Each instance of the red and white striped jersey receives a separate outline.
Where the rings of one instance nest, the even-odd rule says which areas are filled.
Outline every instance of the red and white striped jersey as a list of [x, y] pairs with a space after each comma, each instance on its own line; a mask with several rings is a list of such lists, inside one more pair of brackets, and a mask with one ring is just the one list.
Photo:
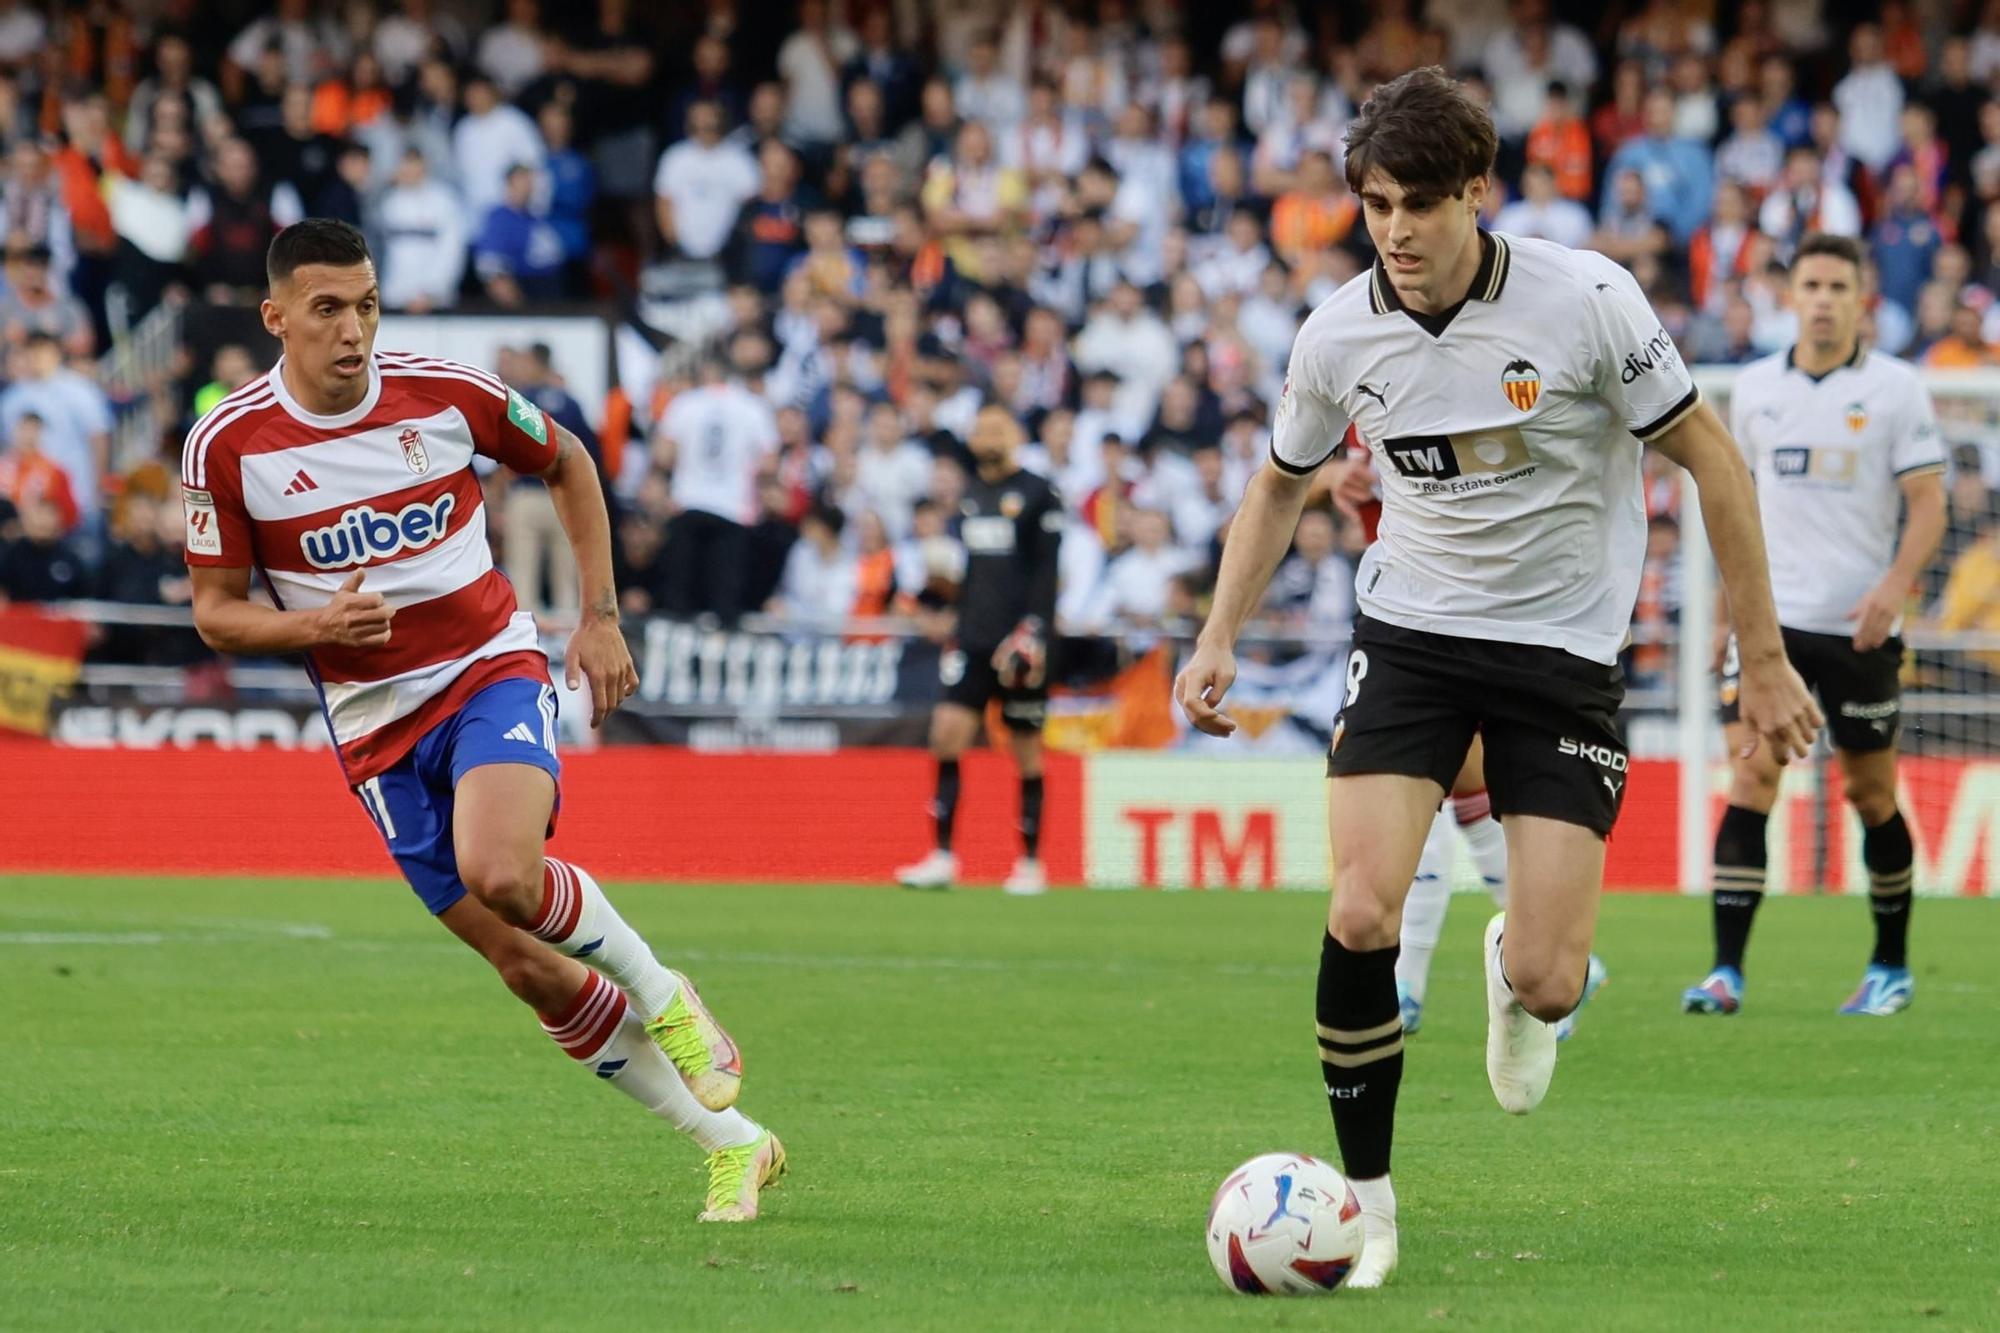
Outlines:
[[349, 783], [358, 783], [391, 767], [429, 730], [487, 685], [506, 678], [549, 679], [532, 616], [519, 610], [511, 583], [492, 564], [475, 453], [529, 475], [545, 470], [557, 456], [556, 430], [543, 411], [489, 373], [453, 361], [379, 350], [371, 361], [369, 390], [356, 408], [333, 417], [309, 413], [287, 392], [280, 366], [221, 400], [188, 434], [182, 459], [189, 565], [255, 568], [282, 609], [322, 608], [357, 568], [367, 567], [363, 591], [379, 592], [396, 611], [389, 643], [365, 649], [323, 645], [307, 655]]

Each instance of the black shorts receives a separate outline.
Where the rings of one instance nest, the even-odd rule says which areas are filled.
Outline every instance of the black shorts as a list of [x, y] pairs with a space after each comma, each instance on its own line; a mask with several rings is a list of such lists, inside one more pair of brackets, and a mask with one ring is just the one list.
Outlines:
[[1448, 636], [1394, 626], [1363, 617], [1357, 620], [1344, 705], [1335, 724], [1328, 762], [1329, 776], [1388, 773], [1430, 779], [1449, 792], [1477, 731], [1484, 739], [1486, 780], [1495, 816], [1530, 815], [1581, 825], [1604, 837], [1613, 826], [1624, 795], [1629, 756], [1616, 722], [1624, 691], [1622, 670], [1549, 647]]
[[[1786, 629], [1781, 630], [1784, 649], [1793, 668], [1819, 697], [1833, 744], [1839, 749], [1854, 752], [1875, 752], [1895, 746], [1900, 724], [1900, 674], [1905, 648], [1901, 637], [1892, 637], [1876, 648], [1865, 652], [1855, 649], [1849, 636]], [[1733, 636], [1727, 646], [1719, 690], [1722, 721], [1729, 724], [1739, 720], [1740, 665]]]
[[1000, 700], [1003, 724], [1011, 731], [1026, 734], [1040, 732], [1046, 719], [1048, 694], [1046, 682], [1032, 688], [1014, 689], [1003, 686], [991, 662], [999, 644], [967, 647], [954, 644], [946, 648], [940, 659], [940, 680], [944, 687], [944, 701], [983, 713], [989, 701], [997, 696]]

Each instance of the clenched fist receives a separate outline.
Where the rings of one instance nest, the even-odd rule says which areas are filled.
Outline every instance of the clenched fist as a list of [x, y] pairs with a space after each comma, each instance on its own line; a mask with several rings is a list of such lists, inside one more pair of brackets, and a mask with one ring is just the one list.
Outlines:
[[360, 592], [366, 570], [357, 568], [341, 586], [321, 613], [321, 642], [346, 647], [371, 647], [386, 644], [391, 638], [391, 623], [394, 613], [379, 593]]

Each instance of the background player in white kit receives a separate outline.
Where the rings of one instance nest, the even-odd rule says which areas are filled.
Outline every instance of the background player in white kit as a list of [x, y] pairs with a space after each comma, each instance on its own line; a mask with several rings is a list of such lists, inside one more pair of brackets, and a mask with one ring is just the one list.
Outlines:
[[[1942, 539], [1946, 525], [1945, 456], [1930, 396], [1909, 364], [1861, 345], [1863, 298], [1862, 252], [1855, 240], [1816, 234], [1800, 243], [1788, 287], [1800, 325], [1795, 347], [1747, 366], [1735, 380], [1730, 403], [1732, 431], [1751, 465], [1770, 547], [1772, 584], [1787, 655], [1820, 699], [1841, 767], [1845, 794], [1860, 820], [1877, 939], [1860, 985], [1839, 1011], [1884, 1017], [1907, 1006], [1913, 994], [1906, 949], [1912, 901], [1913, 841], [1895, 796], [1902, 608]], [[1713, 911], [1716, 951], [1712, 971], [1682, 997], [1685, 1012], [1731, 1014], [1742, 1005], [1744, 948], [1765, 887], [1767, 818], [1777, 796], [1780, 770], [1765, 754], [1747, 750], [1738, 706], [1739, 672], [1725, 622], [1717, 640], [1724, 648], [1721, 703], [1732, 763], [1731, 789], [1715, 840]], [[1898, 542], [1899, 507], [1909, 512]]]
[[1583, 990], [1608, 833], [1623, 793], [1626, 755], [1615, 724], [1623, 687], [1616, 660], [1637, 596], [1645, 528], [1636, 433], [1692, 472], [1743, 644], [1742, 718], [1780, 760], [1807, 753], [1820, 717], [1786, 658], [1771, 601], [1751, 480], [1727, 431], [1703, 404], [1632, 276], [1602, 256], [1485, 233], [1477, 226], [1498, 142], [1490, 117], [1438, 68], [1423, 68], [1380, 86], [1347, 131], [1347, 171], [1380, 258], [1321, 305], [1297, 336], [1268, 462], [1254, 477], [1230, 532], [1211, 613], [1175, 693], [1194, 724], [1212, 735], [1235, 730], [1220, 706], [1235, 674], [1233, 642], [1288, 545], [1314, 473], [1353, 422], [1379, 457], [1385, 520], [1358, 573], [1361, 617], [1328, 763], [1333, 893], [1322, 949], [1316, 1008], [1321, 1067], [1344, 1166], [1362, 1206], [1368, 1242], [1350, 1285], [1380, 1286], [1397, 1264], [1396, 1206], [1388, 1168], [1404, 1047], [1394, 977], [1400, 911], [1429, 825], [1480, 732], [1491, 799], [1509, 841], [1509, 909], [1487, 927], [1488, 1078], [1503, 1109], [1525, 1114], [1544, 1097], [1556, 1058], [1552, 1023], [1573, 1010]]

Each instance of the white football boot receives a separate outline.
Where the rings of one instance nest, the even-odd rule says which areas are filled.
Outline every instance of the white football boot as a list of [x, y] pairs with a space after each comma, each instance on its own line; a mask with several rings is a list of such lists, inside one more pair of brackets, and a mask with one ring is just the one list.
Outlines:
[[926, 889], [945, 889], [951, 887], [957, 876], [957, 861], [953, 854], [942, 849], [934, 849], [919, 862], [900, 868], [896, 873], [897, 882], [904, 887]]
[[1041, 863], [1035, 858], [1023, 856], [1017, 860], [1010, 874], [1003, 884], [1002, 889], [1007, 895], [1022, 896], [1041, 895], [1047, 891], [1046, 877]]
[[1500, 942], [1505, 923], [1505, 912], [1494, 915], [1484, 934], [1484, 959], [1489, 1017], [1486, 1058], [1490, 1085], [1500, 1106], [1510, 1114], [1524, 1115], [1537, 1108], [1547, 1093], [1556, 1061], [1558, 1043], [1555, 1027], [1532, 1016], [1518, 1002], [1503, 978]]

